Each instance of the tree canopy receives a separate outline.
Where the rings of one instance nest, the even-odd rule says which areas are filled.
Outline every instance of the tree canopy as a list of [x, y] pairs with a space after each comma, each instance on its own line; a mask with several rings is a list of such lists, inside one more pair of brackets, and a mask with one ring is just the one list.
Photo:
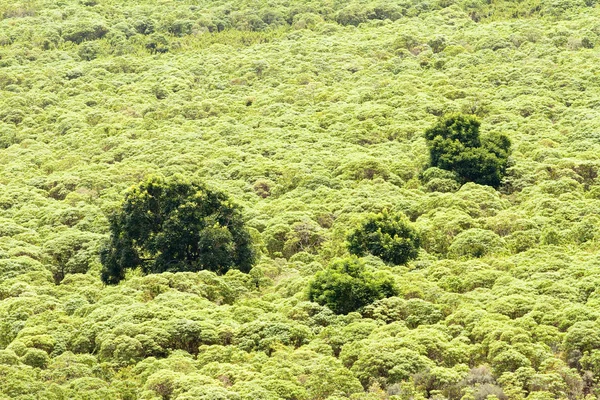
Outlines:
[[404, 215], [397, 213], [391, 213], [385, 210], [381, 213], [377, 214], [372, 214], [366, 217], [359, 227], [350, 233], [347, 239], [349, 252], [358, 256], [369, 254], [379, 257], [384, 261], [398, 265], [407, 263], [408, 261], [417, 257], [420, 244], [420, 238], [419, 234]]
[[318, 272], [308, 286], [308, 296], [310, 300], [328, 307], [337, 314], [346, 314], [360, 309], [376, 300], [396, 295], [398, 291], [392, 277], [383, 272], [376, 273], [370, 272], [358, 258], [347, 258], [335, 261], [326, 269]]
[[479, 131], [480, 123], [476, 117], [468, 115], [456, 114], [451, 114], [440, 119], [436, 124], [425, 131], [425, 136], [429, 150], [431, 166], [454, 172], [458, 175], [461, 182], [472, 182], [495, 187], [500, 186], [502, 178], [506, 171], [511, 144], [509, 138], [505, 134], [492, 133], [482, 138]]
[[[175, 400], [207, 399], [268, 400], [532, 400], [549, 399], [588, 400], [600, 397], [600, 68], [597, 61], [600, 38], [600, 4], [595, 0], [268, 0], [0, 0], [0, 399]], [[122, 212], [124, 191], [150, 176], [183, 176], [234, 198], [260, 259], [247, 274], [234, 267], [224, 273], [207, 270], [142, 274], [142, 264], [115, 285], [102, 284], [98, 249], [111, 240], [110, 212]], [[366, 252], [358, 260], [367, 276], [392, 280], [398, 293], [342, 314], [309, 298], [308, 289], [317, 274], [340, 278], [321, 281], [326, 289], [360, 289], [365, 281], [343, 272], [326, 272], [335, 261], [349, 256], [348, 235], [366, 219], [383, 211], [406, 215], [421, 236], [418, 257], [400, 266]], [[498, 188], [466, 181], [455, 171], [432, 167], [424, 131], [445, 115], [459, 114], [480, 120], [480, 146], [493, 149], [487, 138], [504, 133], [510, 138], [512, 151]]]
[[252, 245], [250, 235], [244, 225], [240, 210], [222, 193], [210, 190], [200, 183], [187, 182], [180, 178], [168, 180], [158, 177], [150, 177], [128, 191], [120, 210], [110, 217], [111, 241], [101, 250], [102, 279], [105, 283], [114, 284], [122, 280], [127, 269], [140, 268], [143, 273], [210, 270], [223, 274], [232, 267], [248, 273], [257, 258]]

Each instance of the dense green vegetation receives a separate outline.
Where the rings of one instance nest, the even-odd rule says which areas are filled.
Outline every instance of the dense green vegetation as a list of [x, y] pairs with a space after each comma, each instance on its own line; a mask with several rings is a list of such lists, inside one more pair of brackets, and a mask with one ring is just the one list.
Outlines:
[[350, 253], [359, 256], [364, 256], [370, 254], [379, 257], [384, 261], [398, 265], [405, 264], [410, 260], [417, 258], [420, 245], [420, 236], [416, 229], [412, 227], [406, 217], [400, 214], [390, 214], [386, 209], [382, 213], [374, 215], [370, 215], [354, 230], [348, 235], [348, 249]]
[[[600, 178], [599, 59], [600, 11], [594, 0], [278, 1], [118, 0], [0, 0], [0, 399], [360, 399], [592, 399], [600, 395], [600, 271], [599, 262]], [[232, 267], [223, 275], [209, 270], [148, 274], [128, 267], [118, 285], [104, 285], [99, 250], [111, 237], [111, 216], [120, 214], [129, 189], [154, 176], [177, 176], [224, 195], [234, 204], [261, 259], [246, 273]], [[426, 132], [450, 114], [477, 117], [480, 139], [509, 137], [511, 150], [502, 179], [489, 186], [466, 181], [459, 171], [432, 167]], [[419, 255], [402, 265], [383, 261], [374, 253], [349, 259], [348, 238], [369, 216], [385, 212], [406, 216], [419, 235]]]
[[104, 283], [116, 284], [125, 277], [125, 270], [139, 268], [142, 273], [180, 272], [208, 270], [223, 274], [233, 267], [245, 272], [249, 272], [256, 260], [255, 252], [252, 245], [250, 235], [245, 228], [240, 212], [223, 194], [209, 190], [198, 184], [186, 182], [182, 179], [168, 180], [158, 177], [151, 177], [129, 191], [119, 213], [109, 216], [111, 236], [110, 241], [101, 251], [100, 260], [103, 265], [101, 276]]
[[430, 163], [432, 167], [441, 169], [454, 173], [461, 183], [472, 182], [484, 185], [489, 185], [497, 188], [501, 183], [505, 173], [510, 153], [510, 139], [504, 134], [492, 133], [482, 139], [479, 132], [480, 123], [476, 118], [462, 115], [451, 115], [443, 118], [434, 126], [426, 130], [425, 134], [430, 154]]
[[380, 274], [376, 275], [367, 271], [364, 264], [357, 259], [349, 258], [334, 262], [327, 269], [317, 272], [313, 280], [309, 283], [308, 294], [309, 300], [326, 306], [335, 313], [344, 314], [359, 310], [377, 300], [398, 295], [398, 290], [395, 286], [393, 278], [388, 274]]

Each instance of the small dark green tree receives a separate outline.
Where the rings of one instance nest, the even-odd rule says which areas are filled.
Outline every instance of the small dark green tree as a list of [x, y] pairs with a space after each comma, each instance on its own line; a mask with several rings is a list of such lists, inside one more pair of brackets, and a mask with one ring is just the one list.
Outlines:
[[101, 250], [102, 280], [108, 284], [115, 284], [124, 278], [126, 269], [141, 268], [142, 273], [151, 273], [208, 270], [223, 274], [232, 267], [248, 273], [256, 259], [250, 236], [244, 225], [240, 211], [224, 194], [209, 190], [201, 184], [187, 182], [179, 178], [167, 181], [153, 176], [127, 192], [121, 209], [110, 218], [111, 237], [109, 243]]
[[310, 300], [321, 305], [325, 305], [338, 314], [346, 314], [359, 309], [379, 299], [398, 295], [398, 291], [391, 276], [383, 272], [373, 273], [369, 272], [361, 261], [355, 257], [334, 261], [327, 269], [318, 272], [310, 283], [308, 289], [308, 296]]
[[506, 135], [495, 133], [481, 139], [479, 131], [480, 123], [474, 116], [455, 114], [441, 118], [436, 125], [426, 130], [425, 135], [430, 153], [430, 166], [455, 172], [458, 176], [461, 183], [469, 182], [498, 187], [505, 172], [510, 152], [511, 143]]
[[409, 221], [404, 215], [395, 213], [389, 213], [386, 209], [382, 213], [369, 215], [361, 225], [348, 236], [348, 248], [351, 254], [362, 256], [368, 253], [381, 258], [383, 261], [399, 265], [404, 264], [410, 260], [416, 258], [418, 254], [420, 243], [420, 238], [416, 229], [412, 227]]

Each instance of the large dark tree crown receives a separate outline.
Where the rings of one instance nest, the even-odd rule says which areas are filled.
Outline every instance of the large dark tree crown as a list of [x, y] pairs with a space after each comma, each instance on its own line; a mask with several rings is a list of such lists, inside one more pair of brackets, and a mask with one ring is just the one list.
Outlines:
[[114, 284], [123, 279], [126, 269], [139, 268], [145, 273], [158, 273], [168, 271], [197, 271], [207, 269], [221, 274], [234, 267], [246, 273], [250, 270], [256, 259], [248, 231], [245, 229], [240, 211], [224, 194], [207, 189], [203, 184], [188, 182], [181, 178], [176, 178], [168, 181], [159, 177], [152, 177], [129, 190], [120, 210], [110, 217], [111, 231], [110, 242], [101, 251], [101, 261], [103, 265], [102, 279], [105, 283]]
[[430, 154], [430, 166], [450, 171], [456, 173], [462, 183], [472, 182], [495, 187], [499, 186], [506, 170], [511, 144], [509, 139], [506, 135], [494, 133], [482, 138], [479, 132], [480, 123], [476, 117], [458, 114], [453, 114], [440, 119], [438, 123], [425, 131], [425, 136]]

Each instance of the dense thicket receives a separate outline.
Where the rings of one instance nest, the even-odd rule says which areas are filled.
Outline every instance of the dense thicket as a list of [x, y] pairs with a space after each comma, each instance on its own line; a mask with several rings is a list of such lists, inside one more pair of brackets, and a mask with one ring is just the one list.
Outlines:
[[179, 272], [208, 270], [223, 274], [232, 267], [248, 273], [255, 262], [256, 255], [251, 242], [250, 235], [244, 225], [240, 211], [224, 194], [210, 190], [200, 184], [187, 182], [181, 178], [166, 180], [159, 177], [151, 177], [129, 190], [120, 209], [109, 218], [110, 226], [110, 242], [100, 251], [103, 268], [101, 276], [104, 283], [116, 284], [123, 279], [127, 269], [140, 268], [143, 273]]
[[[600, 154], [599, 6], [592, 0], [299, 1], [0, 0], [0, 399], [221, 399], [260, 400], [491, 399], [588, 399], [600, 396], [599, 288]], [[117, 285], [103, 285], [97, 248], [110, 239], [109, 214], [121, 208], [125, 191], [152, 175], [173, 176], [178, 174], [226, 194], [244, 209], [243, 220], [261, 257], [247, 274], [233, 268], [221, 275], [211, 271], [129, 274]], [[391, 277], [398, 293], [342, 315], [308, 298], [309, 283], [337, 259], [348, 257], [347, 235], [369, 215], [386, 211], [405, 214], [420, 233], [421, 249], [417, 258], [397, 266], [370, 255], [359, 258], [367, 272]], [[455, 172], [430, 167], [425, 131], [444, 115], [476, 115], [482, 139], [501, 132], [511, 139], [511, 159], [499, 189], [461, 180]]]

